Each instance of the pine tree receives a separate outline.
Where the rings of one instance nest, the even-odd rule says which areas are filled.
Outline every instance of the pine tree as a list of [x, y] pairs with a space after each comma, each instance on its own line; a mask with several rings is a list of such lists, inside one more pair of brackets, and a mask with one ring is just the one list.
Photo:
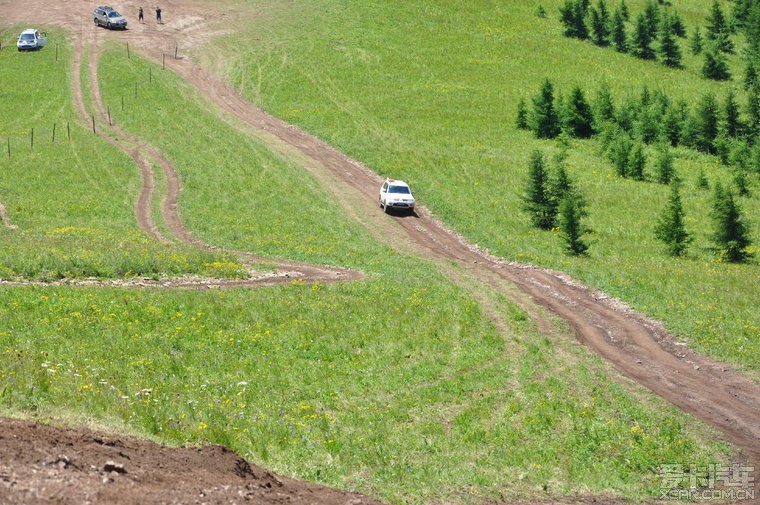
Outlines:
[[691, 242], [691, 238], [685, 227], [685, 215], [680, 196], [680, 188], [678, 183], [672, 183], [671, 189], [666, 208], [659, 218], [655, 228], [655, 237], [664, 242], [666, 246], [668, 253], [673, 256], [681, 256], [685, 254], [687, 246]]
[[544, 157], [540, 150], [534, 150], [531, 155], [527, 187], [523, 197], [524, 204], [523, 208], [528, 212], [530, 216], [531, 224], [535, 227], [548, 230], [554, 227], [556, 216], [556, 203], [553, 201], [549, 187], [549, 178]]
[[704, 44], [700, 29], [699, 27], [696, 27], [693, 33], [690, 43], [690, 47], [692, 54], [696, 55], [702, 52]]
[[657, 182], [664, 184], [670, 184], [675, 179], [674, 158], [671, 150], [669, 144], [662, 144], [658, 150], [658, 156], [656, 162], [656, 174]]
[[729, 157], [732, 145], [732, 140], [721, 127], [718, 133], [712, 144], [714, 153], [720, 160], [723, 165], [727, 165], [729, 162]]
[[724, 190], [720, 183], [715, 184], [711, 216], [714, 223], [714, 231], [711, 237], [722, 260], [735, 263], [745, 261], [751, 256], [747, 248], [752, 244], [747, 227], [744, 222], [741, 210], [735, 201], [732, 192], [728, 190]]
[[618, 130], [614, 135], [610, 143], [608, 150], [608, 156], [614, 167], [617, 174], [622, 177], [626, 177], [629, 172], [629, 165], [630, 155], [633, 148], [633, 143], [629, 135], [624, 130]]
[[588, 39], [588, 29], [585, 23], [587, 5], [581, 0], [565, 0], [564, 4], [560, 7], [560, 20], [564, 28], [564, 35], [567, 37], [583, 39]]
[[603, 46], [607, 46], [609, 43], [610, 28], [609, 30], [610, 18], [605, 0], [598, 0], [596, 7], [590, 9], [591, 18], [591, 30], [592, 40], [596, 45]]
[[609, 122], [613, 122], [615, 118], [615, 110], [611, 90], [609, 85], [606, 81], [601, 83], [598, 89], [594, 103], [593, 110], [594, 123], [596, 129], [601, 129], [602, 125]]
[[651, 37], [652, 39], [656, 38], [657, 33], [660, 26], [660, 13], [658, 5], [655, 1], [651, 0], [647, 0], [643, 14]]
[[704, 54], [704, 62], [701, 71], [704, 78], [716, 80], [729, 80], [731, 76], [725, 56], [719, 51], [712, 47], [709, 47]]
[[660, 33], [660, 42], [659, 51], [662, 61], [665, 65], [673, 68], [677, 68], [681, 66], [681, 60], [682, 54], [673, 32], [672, 24], [668, 15], [666, 15], [662, 23]]
[[613, 14], [611, 25], [611, 38], [616, 51], [624, 53], [628, 51], [627, 33], [625, 27], [625, 19], [624, 19], [620, 9], [616, 9]]
[[563, 33], [565, 37], [577, 37], [575, 26], [575, 8], [576, 2], [573, 0], [565, 0], [564, 4], [559, 8], [560, 12], [560, 21], [564, 28]]
[[560, 234], [565, 243], [566, 251], [572, 255], [582, 255], [586, 253], [588, 249], [588, 245], [582, 239], [583, 235], [588, 231], [582, 223], [582, 219], [584, 212], [578, 196], [575, 192], [568, 192], [562, 199], [559, 205], [559, 220]]
[[733, 173], [732, 180], [733, 184], [737, 191], [737, 196], [749, 196], [750, 192], [749, 187], [749, 181], [746, 174], [745, 170], [741, 167], [733, 167]]
[[646, 16], [642, 13], [637, 16], [635, 24], [634, 30], [630, 44], [631, 48], [631, 53], [640, 58], [645, 60], [654, 59], [655, 55], [654, 51], [651, 46], [653, 38]]
[[719, 131], [719, 118], [717, 101], [714, 94], [708, 93], [703, 95], [697, 106], [694, 117], [694, 147], [700, 151], [713, 154], [716, 152], [714, 142], [718, 135]]
[[588, 9], [588, 0], [577, 0], [574, 11], [574, 22], [577, 38], [584, 40], [588, 38], [588, 28], [585, 21]]
[[687, 115], [687, 109], [688, 107], [683, 100], [675, 104], [670, 105], [663, 116], [662, 123], [660, 129], [660, 134], [662, 139], [668, 142], [673, 146], [677, 146], [681, 141], [685, 122]]
[[634, 131], [637, 137], [642, 141], [647, 144], [653, 143], [659, 137], [662, 120], [662, 115], [659, 103], [650, 102], [648, 106], [642, 106], [637, 118]]
[[624, 99], [622, 104], [617, 108], [616, 121], [621, 128], [627, 132], [632, 133], [633, 131], [641, 111], [641, 103], [635, 97], [629, 96]]
[[590, 107], [580, 87], [576, 85], [572, 90], [565, 106], [565, 125], [567, 133], [573, 137], [588, 138], [593, 134], [593, 126], [592, 128], [593, 119]]
[[673, 34], [680, 38], [686, 38], [686, 28], [683, 20], [677, 12], [672, 11], [669, 16], [672, 30]]
[[515, 124], [518, 129], [529, 129], [528, 122], [528, 114], [526, 105], [525, 101], [522, 97], [518, 102], [517, 106], [516, 119]]
[[554, 103], [554, 98], [553, 85], [549, 79], [545, 78], [539, 92], [533, 99], [533, 107], [529, 116], [529, 124], [531, 129], [538, 138], [554, 138], [560, 133], [559, 118]]
[[722, 10], [717, 0], [713, 0], [710, 16], [708, 17], [707, 34], [707, 39], [715, 45], [716, 50], [727, 53], [733, 53], [734, 49], [733, 44], [730, 38], [730, 27], [726, 21]]
[[735, 24], [739, 27], [745, 27], [748, 21], [753, 3], [756, 4], [755, 0], [736, 0], [732, 14]]
[[751, 147], [744, 138], [734, 138], [731, 142], [728, 164], [742, 169], [747, 173], [751, 170], [752, 152]]
[[630, 12], [625, 0], [621, 0], [619, 7], [619, 9], [621, 13], [622, 19], [626, 22], [630, 20]]
[[551, 193], [555, 202], [560, 202], [565, 195], [569, 192], [574, 191], [573, 183], [568, 174], [563, 161], [558, 161], [556, 172], [551, 185]]
[[704, 169], [700, 167], [696, 180], [695, 184], [698, 189], [709, 189], [709, 182], [706, 176]]
[[723, 121], [722, 125], [723, 129], [729, 137], [736, 138], [741, 134], [743, 127], [740, 117], [740, 111], [733, 88], [729, 88], [725, 100], [723, 110]]
[[643, 142], [637, 141], [633, 146], [630, 153], [627, 172], [627, 175], [636, 180], [644, 180], [644, 171], [647, 159], [644, 150]]

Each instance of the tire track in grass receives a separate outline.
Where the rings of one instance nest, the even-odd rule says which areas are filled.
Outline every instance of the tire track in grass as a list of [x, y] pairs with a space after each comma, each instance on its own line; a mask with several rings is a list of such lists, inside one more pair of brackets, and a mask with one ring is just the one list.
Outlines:
[[6, 228], [14, 230], [18, 227], [12, 223], [5, 207], [1, 201], [0, 204], [0, 221]]
[[[365, 225], [378, 240], [387, 240], [390, 233], [400, 248], [456, 265], [490, 286], [501, 284], [498, 280], [511, 282], [526, 294], [518, 296], [504, 287], [503, 294], [523, 306], [527, 297], [563, 318], [574, 330], [577, 338], [623, 373], [687, 412], [717, 427], [744, 452], [746, 462], [757, 470], [760, 466], [760, 387], [728, 366], [694, 352], [667, 332], [663, 326], [599, 291], [583, 286], [562, 273], [510, 262], [494, 257], [463, 240], [440, 224], [424, 209], [420, 209], [418, 218], [395, 218], [383, 216], [376, 208], [376, 193], [380, 178], [357, 162], [348, 158], [317, 139], [284, 122], [272, 117], [250, 104], [232, 89], [186, 59], [170, 61], [171, 68], [196, 87], [223, 111], [235, 117], [260, 139], [285, 156], [297, 160], [321, 182], [330, 181], [329, 191], [344, 192], [340, 202], [350, 201], [352, 216]], [[141, 52], [159, 63], [162, 57], [160, 46], [174, 48], [183, 35], [181, 30], [169, 31], [168, 25], [165, 31], [148, 29], [127, 31], [123, 37], [141, 47]], [[215, 10], [203, 7], [204, 15], [216, 15]], [[64, 21], [69, 28], [77, 26], [74, 21]], [[185, 2], [178, 2], [185, 10], [190, 6]], [[86, 111], [82, 116], [89, 121]]]
[[[494, 257], [453, 232], [437, 220], [422, 206], [414, 216], [385, 217], [377, 207], [377, 192], [382, 179], [377, 174], [313, 136], [266, 113], [248, 102], [234, 90], [185, 58], [171, 61], [171, 68], [194, 86], [225, 113], [231, 114], [251, 129], [259, 139], [291, 158], [300, 160], [319, 180], [332, 182], [327, 189], [341, 195], [340, 202], [350, 201], [353, 215], [373, 216], [381, 215], [380, 219], [364, 217], [359, 221], [368, 226], [378, 225], [386, 243], [391, 235], [395, 248], [400, 243], [423, 256], [457, 264], [485, 283], [494, 286], [494, 275], [515, 285], [533, 301], [561, 317], [573, 328], [577, 338], [621, 372], [688, 413], [716, 427], [743, 452], [741, 461], [760, 469], [760, 386], [730, 366], [694, 352], [668, 332], [664, 326], [603, 293], [578, 283], [564, 273], [508, 261]], [[524, 306], [525, 300], [504, 288], [503, 294]], [[160, 57], [143, 48], [154, 59]]]
[[[162, 152], [121, 129], [110, 117], [100, 95], [97, 70], [99, 58], [99, 31], [94, 31], [88, 36], [84, 34], [75, 35], [72, 72], [75, 106], [84, 121], [90, 118], [84, 101], [80, 76], [82, 72], [82, 60], [86, 50], [85, 45], [89, 42], [87, 75], [93, 104], [99, 119], [94, 128], [99, 137], [122, 150], [134, 160], [139, 169], [142, 183], [135, 207], [135, 213], [138, 224], [143, 231], [156, 240], [166, 243], [172, 242], [160, 232], [152, 217], [152, 205], [155, 187], [152, 160], [160, 166], [167, 181], [166, 191], [162, 198], [160, 210], [163, 219], [174, 240], [205, 250], [221, 250], [216, 247], [205, 243], [193, 235], [183, 224], [178, 209], [178, 202], [181, 184], [178, 172]], [[196, 288], [211, 287], [226, 288], [286, 284], [295, 281], [318, 282], [332, 282], [354, 280], [363, 278], [363, 273], [352, 269], [311, 264], [261, 257], [247, 252], [229, 251], [238, 256], [240, 260], [250, 271], [254, 264], [263, 262], [274, 265], [276, 273], [262, 273], [251, 272], [251, 277], [243, 280], [191, 277], [164, 279], [156, 281], [150, 280], [101, 282], [95, 281], [62, 281], [66, 284], [111, 285], [116, 284], [137, 287], [187, 287]]]

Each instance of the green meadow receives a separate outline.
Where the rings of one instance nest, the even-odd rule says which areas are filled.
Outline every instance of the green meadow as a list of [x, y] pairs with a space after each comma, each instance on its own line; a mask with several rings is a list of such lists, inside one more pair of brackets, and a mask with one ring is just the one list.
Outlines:
[[[390, 503], [468, 502], [595, 494], [643, 499], [659, 494], [658, 466], [670, 463], [729, 462], [731, 448], [712, 430], [624, 378], [575, 341], [570, 328], [544, 313], [554, 330], [543, 335], [522, 307], [450, 266], [412, 257], [377, 242], [361, 224], [342, 214], [307, 171], [224, 122], [200, 96], [172, 73], [113, 44], [103, 53], [99, 69], [101, 93], [119, 126], [163, 151], [182, 175], [180, 212], [187, 227], [206, 242], [226, 249], [361, 269], [365, 280], [329, 285], [298, 283], [273, 288], [199, 291], [0, 285], [0, 409], [7, 414], [66, 420], [138, 434], [171, 444], [219, 443], [276, 472], [373, 495]], [[683, 192], [696, 240], [687, 259], [669, 260], [652, 237], [651, 222], [668, 195], [665, 186], [616, 179], [593, 141], [573, 142], [567, 164], [587, 196], [594, 242], [589, 258], [566, 258], [556, 235], [531, 231], [518, 206], [529, 153], [537, 145], [553, 153], [557, 144], [537, 141], [513, 127], [516, 99], [534, 93], [545, 74], [566, 90], [577, 81], [590, 89], [603, 77], [587, 71], [594, 64], [618, 93], [637, 93], [646, 71], [675, 96], [696, 96], [707, 87], [688, 69], [676, 72], [561, 38], [555, 15], [537, 19], [534, 6], [438, 2], [433, 6], [358, 2], [246, 3], [234, 7], [246, 14], [239, 38], [251, 41], [216, 64], [255, 103], [319, 136], [382, 174], [411, 181], [422, 203], [471, 240], [507, 258], [559, 268], [610, 292], [659, 319], [698, 348], [739, 365], [756, 378], [759, 349], [755, 307], [757, 266], [716, 263], [706, 249], [708, 195], [687, 182]], [[235, 256], [154, 241], [138, 229], [133, 213], [141, 178], [131, 158], [95, 136], [78, 120], [71, 104], [71, 51], [60, 32], [59, 61], [49, 49], [29, 54], [0, 50], [0, 142], [11, 145], [11, 156], [0, 154], [0, 199], [17, 229], [0, 228], [0, 277], [50, 280], [63, 277], [205, 274]], [[684, 151], [677, 160], [681, 171], [703, 166], [713, 180], [729, 177], [716, 161]], [[741, 199], [742, 207], [757, 223], [757, 199]], [[475, 298], [484, 299], [503, 324], [494, 324]], [[3, 47], [11, 45], [17, 29], [1, 28]], [[22, 75], [32, 71], [42, 86], [25, 86]], [[456, 270], [456, 284], [440, 271]], [[36, 127], [33, 147], [25, 130]]]
[[[71, 50], [60, 42], [56, 52], [52, 46], [36, 53], [16, 53], [12, 37], [17, 30], [1, 31], [4, 49], [0, 53], [3, 69], [0, 93], [1, 136], [3, 145], [1, 160], [0, 198], [15, 229], [0, 228], [0, 278], [10, 280], [19, 278], [48, 280], [100, 277], [105, 278], [194, 274], [220, 275], [214, 265], [237, 260], [228, 254], [212, 254], [177, 245], [168, 247], [149, 238], [136, 227], [134, 208], [141, 182], [132, 159], [115, 147], [98, 140], [89, 128], [76, 119], [71, 98]], [[51, 40], [65, 40], [63, 32], [50, 32]], [[233, 275], [244, 275], [243, 268], [239, 265], [231, 270]]]
[[[684, 69], [672, 70], [657, 62], [645, 61], [582, 41], [563, 37], [558, 15], [561, 1], [479, 3], [457, 1], [372, 3], [331, 0], [311, 2], [256, 2], [256, 12], [235, 27], [251, 43], [232, 51], [225, 49], [228, 38], [219, 38], [212, 52], [217, 66], [223, 53], [226, 75], [252, 102], [312, 133], [385, 176], [405, 179], [417, 191], [420, 201], [461, 234], [500, 257], [560, 269], [631, 304], [635, 308], [664, 322], [670, 330], [700, 351], [735, 364], [760, 381], [760, 273], [756, 259], [747, 265], [720, 264], [711, 250], [711, 192], [696, 188], [696, 176], [702, 168], [710, 181], [731, 185], [731, 174], [716, 158], [679, 147], [674, 166], [683, 182], [682, 197], [687, 216], [687, 229], [694, 239], [685, 259], [670, 259], [652, 231], [667, 199], [668, 187], [650, 182], [638, 182], [618, 177], [597, 141], [571, 140], [567, 151], [567, 168], [588, 201], [589, 257], [568, 258], [556, 233], [535, 231], [521, 208], [530, 152], [539, 148], [551, 159], [563, 149], [557, 141], [540, 141], [514, 126], [518, 100], [529, 103], [547, 76], [555, 86], [555, 94], [567, 95], [578, 84], [592, 101], [603, 82], [610, 86], [616, 105], [640, 96], [643, 88], [666, 93], [673, 101], [684, 100], [693, 107], [706, 92], [715, 93], [720, 102], [730, 86], [745, 106], [740, 83], [743, 73], [740, 37], [736, 36], [737, 53], [728, 59], [735, 81], [719, 83], [700, 78], [701, 56], [692, 56], [687, 39], [679, 39]], [[760, 252], [760, 187], [755, 174], [751, 196], [738, 199], [754, 240], [753, 252]], [[698, 25], [704, 33], [710, 1], [673, 1], [690, 34]], [[644, 9], [644, 1], [627, 1], [632, 18]], [[656, 150], [648, 149], [648, 175], [652, 178]], [[734, 3], [720, 2], [727, 16]], [[546, 18], [536, 15], [540, 4], [547, 13]], [[607, 2], [611, 11], [619, 3]]]

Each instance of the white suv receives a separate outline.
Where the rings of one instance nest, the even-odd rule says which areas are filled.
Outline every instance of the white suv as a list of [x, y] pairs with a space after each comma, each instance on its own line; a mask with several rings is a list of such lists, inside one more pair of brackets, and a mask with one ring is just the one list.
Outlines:
[[44, 46], [47, 42], [47, 38], [40, 34], [38, 30], [33, 28], [29, 28], [22, 31], [17, 42], [17, 47], [18, 51], [29, 50], [37, 50]]
[[386, 179], [380, 189], [379, 200], [380, 207], [387, 213], [392, 209], [401, 209], [413, 212], [415, 205], [415, 199], [409, 186], [405, 181], [390, 179]]

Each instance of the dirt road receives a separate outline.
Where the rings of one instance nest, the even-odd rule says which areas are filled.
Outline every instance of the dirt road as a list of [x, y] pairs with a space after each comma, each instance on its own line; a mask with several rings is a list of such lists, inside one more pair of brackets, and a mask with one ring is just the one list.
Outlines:
[[[107, 37], [120, 38], [130, 43], [130, 47], [159, 62], [168, 54], [167, 67], [182, 76], [221, 110], [238, 118], [248, 132], [287, 156], [299, 162], [327, 187], [348, 197], [344, 211], [369, 229], [379, 241], [392, 234], [404, 237], [404, 245], [410, 252], [434, 259], [456, 264], [474, 278], [496, 289], [503, 289], [504, 280], [518, 287], [527, 297], [565, 319], [576, 332], [577, 338], [625, 374], [689, 413], [717, 427], [740, 449], [746, 462], [760, 469], [760, 387], [737, 373], [730, 367], [694, 353], [675, 339], [658, 323], [630, 310], [621, 303], [593, 289], [578, 284], [564, 274], [509, 262], [490, 256], [451, 232], [424, 209], [420, 209], [417, 217], [388, 217], [377, 208], [376, 193], [381, 179], [365, 167], [315, 138], [259, 110], [210, 73], [184, 57], [173, 58], [175, 48], [201, 44], [213, 35], [220, 14], [208, 7], [186, 0], [175, 0], [164, 5], [164, 25], [140, 25], [124, 32], [110, 32], [94, 29], [89, 15], [90, 3], [76, 0], [63, 0], [52, 6], [41, 0], [32, 0], [21, 5], [7, 0], [0, 0], [0, 19], [50, 24], [53, 19], [70, 32], [75, 50], [74, 89], [77, 105], [85, 118], [78, 68], [82, 53], [88, 53], [88, 74], [98, 112], [104, 119], [105, 113], [97, 91], [96, 69], [100, 42]], [[175, 207], [180, 182], [173, 167], [163, 154], [127, 134], [114, 125], [108, 138], [135, 159], [143, 177], [143, 191], [135, 208], [140, 226], [159, 240], [165, 240], [152, 222], [149, 205], [153, 190], [150, 160], [158, 161], [170, 183], [161, 211], [174, 238], [204, 247], [183, 225]], [[282, 262], [277, 268], [288, 275], [324, 281], [356, 278], [359, 274], [353, 271]], [[137, 12], [137, 3], [125, 2], [126, 6]], [[183, 12], [182, 17], [172, 17], [171, 12]]]

